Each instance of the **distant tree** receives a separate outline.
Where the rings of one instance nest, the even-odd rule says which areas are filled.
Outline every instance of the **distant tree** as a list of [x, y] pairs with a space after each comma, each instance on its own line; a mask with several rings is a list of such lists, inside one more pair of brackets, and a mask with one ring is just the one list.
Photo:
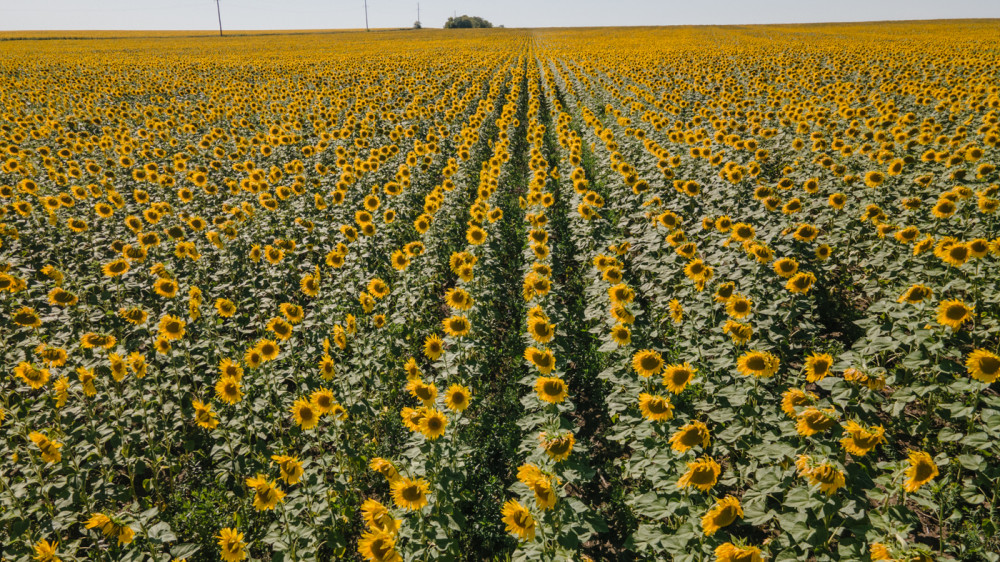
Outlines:
[[418, 20], [419, 21], [415, 21], [413, 25], [413, 29], [422, 29], [422, 25], [420, 21]]
[[463, 14], [463, 16], [457, 17], [449, 17], [444, 26], [445, 29], [464, 28], [491, 28], [493, 27], [492, 23], [482, 18], [475, 16], [469, 16]]

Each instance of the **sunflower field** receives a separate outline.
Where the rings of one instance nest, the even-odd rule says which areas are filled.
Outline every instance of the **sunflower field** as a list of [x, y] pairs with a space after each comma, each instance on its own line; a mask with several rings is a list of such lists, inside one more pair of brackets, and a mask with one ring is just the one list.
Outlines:
[[1000, 22], [982, 20], [878, 24], [553, 30], [400, 31], [204, 36], [120, 34], [0, 36], [0, 561], [610, 560], [742, 561], [783, 560], [1000, 560]]

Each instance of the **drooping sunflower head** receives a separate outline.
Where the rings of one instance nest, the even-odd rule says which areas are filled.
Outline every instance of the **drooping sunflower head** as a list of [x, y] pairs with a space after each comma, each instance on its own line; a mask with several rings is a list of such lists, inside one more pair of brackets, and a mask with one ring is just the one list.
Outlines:
[[680, 478], [677, 483], [678, 488], [694, 487], [704, 492], [712, 488], [716, 483], [721, 472], [721, 467], [715, 460], [710, 457], [705, 456], [694, 462], [687, 463], [688, 470]]
[[668, 420], [673, 418], [673, 406], [669, 398], [658, 395], [653, 395], [646, 393], [639, 394], [639, 405], [640, 411], [644, 418], [654, 421], [661, 421]]
[[575, 442], [575, 436], [571, 431], [551, 438], [544, 433], [540, 434], [539, 438], [542, 446], [549, 458], [556, 462], [561, 462], [570, 456]]
[[525, 541], [529, 541], [534, 539], [535, 531], [535, 522], [533, 517], [530, 512], [516, 500], [511, 499], [505, 503], [502, 510], [503, 518], [507, 531]]
[[696, 446], [707, 448], [710, 442], [710, 433], [706, 425], [699, 421], [695, 421], [683, 426], [672, 435], [670, 440], [672, 449], [678, 452], [683, 453]]
[[701, 519], [702, 528], [704, 536], [711, 536], [720, 529], [731, 524], [738, 518], [745, 516], [740, 503], [736, 497], [730, 495], [718, 500]]
[[799, 434], [803, 436], [810, 436], [824, 432], [833, 427], [837, 424], [836, 414], [833, 409], [822, 410], [815, 407], [810, 407], [798, 414], [796, 428]]

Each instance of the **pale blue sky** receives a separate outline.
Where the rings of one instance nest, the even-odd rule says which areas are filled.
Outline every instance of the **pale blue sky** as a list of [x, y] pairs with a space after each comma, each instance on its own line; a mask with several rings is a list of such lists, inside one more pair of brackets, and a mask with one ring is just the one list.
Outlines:
[[[422, 0], [420, 4], [422, 22], [427, 27], [440, 27], [452, 13], [476, 15], [510, 27], [731, 24], [967, 18], [1000, 18], [1000, 0], [618, 0]], [[213, 29], [217, 26], [215, 0], [0, 0], [0, 30], [89, 30], [103, 29], [164, 30], [169, 29], [188, 30]], [[327, 29], [364, 27], [364, 0], [221, 0], [223, 26], [227, 29]], [[373, 27], [409, 27], [417, 17], [417, 0], [368, 0], [369, 23]]]

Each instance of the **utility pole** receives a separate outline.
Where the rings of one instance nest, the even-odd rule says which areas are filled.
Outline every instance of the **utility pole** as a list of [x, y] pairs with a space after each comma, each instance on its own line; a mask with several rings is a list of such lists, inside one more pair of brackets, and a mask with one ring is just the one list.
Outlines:
[[364, 4], [365, 8], [366, 31], [370, 31], [369, 26], [368, 19], [367, 0], [365, 0]]
[[418, 1], [417, 6], [417, 10], [418, 14], [417, 21], [420, 22], [420, 5]]
[[221, 17], [220, 0], [216, 0], [217, 8], [217, 12], [219, 27], [219, 33], [220, 37], [223, 36]]

